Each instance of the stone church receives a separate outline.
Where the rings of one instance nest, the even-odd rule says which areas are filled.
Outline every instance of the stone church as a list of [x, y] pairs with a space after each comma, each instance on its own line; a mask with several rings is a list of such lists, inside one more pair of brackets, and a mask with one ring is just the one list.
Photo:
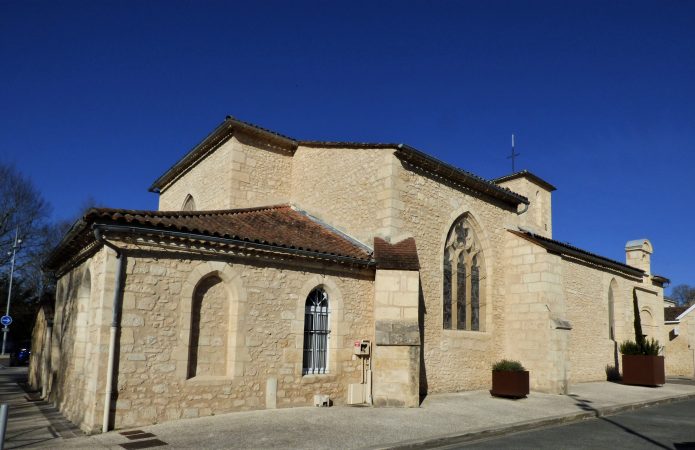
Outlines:
[[36, 323], [30, 382], [87, 433], [241, 410], [314, 405], [323, 402], [416, 408], [425, 394], [490, 389], [491, 364], [504, 357], [519, 360], [530, 370], [532, 390], [565, 394], [572, 383], [606, 380], [606, 367], [618, 365], [617, 343], [633, 337], [633, 292], [637, 295], [645, 334], [661, 339], [664, 332], [663, 286], [667, 279], [650, 273], [651, 243], [644, 239], [627, 242], [625, 264], [552, 239], [552, 185], [527, 170], [488, 181], [404, 144], [302, 141], [229, 117], [149, 187], [160, 198], [158, 211], [92, 208], [69, 231], [45, 264], [58, 278], [56, 299], [43, 305]]

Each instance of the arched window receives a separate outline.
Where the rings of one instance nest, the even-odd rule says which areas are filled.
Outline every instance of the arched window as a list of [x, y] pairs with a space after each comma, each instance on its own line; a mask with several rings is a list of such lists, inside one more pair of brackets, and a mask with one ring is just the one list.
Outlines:
[[[481, 290], [480, 280], [484, 277], [483, 260], [480, 244], [465, 214], [455, 222], [448, 235], [445, 246], [443, 266], [443, 329], [451, 329], [455, 323], [455, 329], [479, 331], [484, 330], [484, 319], [481, 322], [481, 316], [484, 318], [484, 302], [480, 301], [484, 296]], [[455, 300], [456, 306], [452, 307]]]
[[182, 207], [182, 211], [196, 211], [196, 206], [195, 201], [192, 195], [188, 194], [184, 202]]
[[328, 339], [330, 331], [329, 328], [329, 301], [327, 293], [321, 288], [316, 288], [309, 293], [305, 305], [304, 343], [303, 352], [303, 374], [316, 374], [327, 373], [328, 369]]
[[614, 301], [615, 292], [616, 287], [618, 286], [614, 278], [609, 285], [608, 300], [608, 316], [609, 330], [608, 328], [609, 335], [609, 339], [614, 340], [616, 339], [615, 326], [615, 314], [614, 307], [615, 299]]
[[200, 376], [225, 376], [227, 372], [227, 336], [229, 325], [229, 308], [226, 290], [220, 278], [213, 275], [202, 280], [195, 289], [192, 301], [189, 352], [188, 378]]

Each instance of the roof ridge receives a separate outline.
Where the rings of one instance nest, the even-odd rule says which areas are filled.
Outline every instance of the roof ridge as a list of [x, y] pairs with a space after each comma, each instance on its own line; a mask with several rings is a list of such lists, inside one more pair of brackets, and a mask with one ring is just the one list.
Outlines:
[[245, 208], [189, 211], [177, 210], [134, 210], [118, 208], [91, 208], [83, 215], [86, 217], [96, 214], [100, 215], [106, 213], [129, 215], [137, 215], [161, 217], [182, 216], [210, 216], [217, 215], [240, 214], [276, 209], [289, 208], [290, 204], [278, 204]]

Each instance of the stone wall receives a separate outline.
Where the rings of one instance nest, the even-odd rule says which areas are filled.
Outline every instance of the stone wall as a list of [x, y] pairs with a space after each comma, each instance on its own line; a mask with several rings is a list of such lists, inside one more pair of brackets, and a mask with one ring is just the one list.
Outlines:
[[[664, 329], [664, 338], [665, 348], [664, 350], [666, 377], [680, 377], [695, 378], [695, 313], [691, 312], [676, 324], [671, 323], [666, 325]], [[673, 332], [677, 327], [678, 335]]]
[[288, 203], [290, 194], [290, 178], [292, 162], [292, 154], [287, 150], [276, 147], [241, 133], [237, 133], [169, 186], [159, 196], [159, 210], [181, 210], [188, 194], [194, 198], [197, 210], [205, 210], [243, 208]]
[[54, 402], [66, 417], [87, 432], [92, 432], [100, 428], [101, 424], [97, 405], [103, 400], [98, 398], [97, 392], [103, 392], [103, 385], [99, 391], [100, 368], [105, 362], [104, 355], [107, 350], [108, 330], [104, 329], [103, 298], [106, 267], [106, 251], [102, 250], [89, 259], [60, 278], [57, 287], [53, 333], [51, 338], [50, 371], [48, 380], [42, 380], [47, 386], [49, 399]]
[[[421, 369], [421, 393], [451, 392], [489, 388], [492, 363], [503, 355], [505, 330], [504, 311], [505, 293], [504, 270], [504, 241], [508, 227], [514, 227], [516, 215], [511, 209], [489, 198], [485, 198], [466, 188], [449, 184], [398, 162], [399, 167], [393, 202], [398, 205], [401, 225], [393, 228], [393, 234], [415, 237], [420, 264], [420, 283], [422, 294], [422, 324], [424, 328], [424, 342], [423, 347], [424, 363]], [[485, 310], [480, 319], [482, 331], [443, 330], [443, 263], [445, 242], [452, 224], [467, 212], [482, 247], [485, 277], [481, 281], [481, 310]]]
[[505, 276], [507, 284], [505, 299], [505, 318], [507, 329], [505, 337], [505, 358], [519, 360], [530, 372], [531, 389], [554, 393], [566, 393], [569, 382], [570, 363], [567, 352], [571, 332], [562, 281], [563, 269], [559, 256], [549, 254], [542, 248], [522, 238], [508, 233], [506, 244], [506, 263]]
[[376, 335], [373, 362], [373, 402], [375, 406], [398, 406], [415, 407], [419, 406], [420, 349], [419, 314], [419, 273], [415, 271], [389, 270], [377, 270], [375, 280], [374, 310]]
[[32, 390], [40, 390], [45, 386], [47, 378], [46, 372], [49, 362], [47, 359], [50, 351], [50, 345], [49, 322], [52, 323], [52, 313], [48, 311], [46, 307], [42, 306], [37, 313], [36, 320], [32, 332], [31, 347], [31, 351], [28, 373], [28, 383]]
[[393, 200], [391, 190], [393, 157], [391, 149], [317, 148], [300, 146], [295, 152], [292, 169], [292, 202], [302, 209], [364, 243], [370, 245], [377, 234], [387, 235], [382, 229], [390, 225], [389, 209]]
[[[306, 406], [312, 404], [314, 394], [328, 394], [336, 404], [345, 403], [347, 384], [361, 381], [361, 362], [352, 358], [353, 341], [363, 338], [374, 340], [372, 303], [373, 279], [364, 275], [334, 275], [325, 270], [296, 270], [270, 263], [268, 267], [245, 265], [241, 262], [227, 263], [211, 258], [207, 261], [173, 258], [164, 253], [146, 253], [128, 257], [119, 353], [118, 397], [116, 403], [116, 427], [142, 425], [185, 417], [196, 417], [231, 411], [265, 408], [267, 399], [269, 407]], [[223, 373], [190, 375], [191, 304], [199, 283], [210, 276], [220, 277], [229, 305], [227, 315], [210, 316], [207, 326], [228, 324], [228, 339], [216, 351], [226, 344], [226, 368]], [[304, 306], [307, 295], [317, 286], [323, 286], [329, 296], [331, 326], [328, 374], [302, 376]], [[269, 385], [277, 392], [265, 392]]]
[[[569, 343], [568, 354], [571, 364], [571, 374], [570, 378], [572, 382], [599, 381], [606, 379], [606, 367], [619, 365], [618, 345], [621, 339], [611, 340], [610, 335], [608, 304], [609, 285], [613, 277], [605, 272], [576, 261], [562, 260], [564, 276], [563, 284], [566, 297], [567, 317], [572, 326]], [[614, 294], [614, 314], [616, 325], [616, 338], [629, 331], [634, 336], [633, 327], [627, 327], [630, 314], [631, 297], [619, 289], [627, 283], [622, 277], [618, 277], [619, 288]]]
[[520, 215], [518, 225], [534, 231], [535, 233], [552, 239], [552, 193], [545, 188], [526, 178], [516, 178], [511, 180], [499, 183], [500, 186], [505, 187], [517, 193], [526, 197], [530, 202], [529, 208], [524, 214]]
[[232, 183], [231, 170], [235, 146], [235, 141], [231, 138], [182, 175], [169, 186], [162, 190], [159, 196], [159, 210], [166, 211], [176, 211], [181, 210], [188, 195], [191, 195], [194, 199], [197, 210], [203, 210], [226, 209], [231, 207]]

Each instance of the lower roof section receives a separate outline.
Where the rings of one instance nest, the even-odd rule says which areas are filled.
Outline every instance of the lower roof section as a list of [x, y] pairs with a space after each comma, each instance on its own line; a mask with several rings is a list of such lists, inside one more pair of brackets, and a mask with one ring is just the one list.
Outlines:
[[173, 237], [214, 241], [218, 244], [240, 245], [250, 249], [257, 247], [267, 251], [271, 250], [283, 253], [297, 253], [343, 263], [348, 262], [360, 265], [373, 265], [372, 251], [366, 246], [289, 205], [275, 205], [266, 207], [210, 211], [144, 211], [103, 208], [92, 208], [70, 230], [59, 245], [49, 256], [44, 266], [50, 270], [55, 270], [96, 240], [92, 230], [94, 226], [116, 226], [121, 233], [143, 233], [169, 235]]
[[508, 230], [509, 232], [545, 248], [548, 252], [560, 255], [572, 257], [595, 265], [597, 266], [619, 271], [635, 277], [644, 277], [645, 271], [614, 260], [595, 254], [569, 244], [551, 239], [526, 231]]

